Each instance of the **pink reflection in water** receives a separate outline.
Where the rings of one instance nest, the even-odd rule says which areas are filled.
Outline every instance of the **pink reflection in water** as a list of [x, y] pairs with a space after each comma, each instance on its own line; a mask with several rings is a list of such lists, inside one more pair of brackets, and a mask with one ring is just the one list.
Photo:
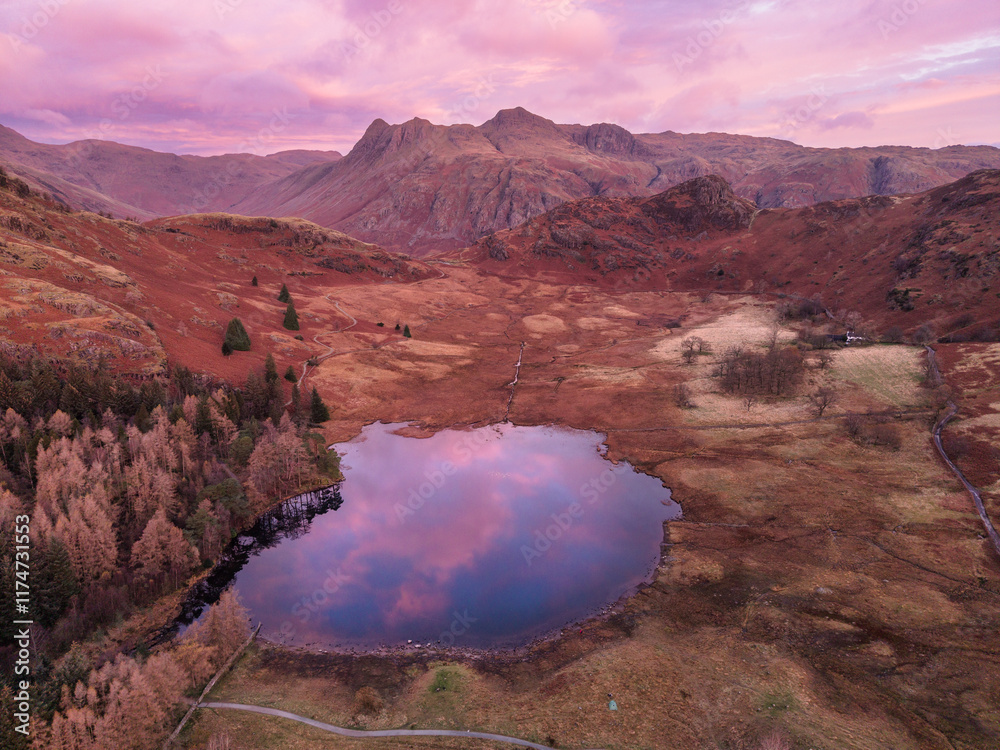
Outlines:
[[551, 427], [496, 426], [470, 431], [447, 430], [421, 440], [392, 434], [398, 425], [374, 424], [352, 442], [338, 446], [344, 458], [343, 506], [315, 519], [308, 533], [259, 551], [237, 575], [234, 584], [268, 638], [288, 643], [346, 647], [419, 642], [479, 648], [523, 644], [532, 638], [589, 615], [649, 578], [659, 559], [663, 521], [680, 514], [660, 480], [638, 473], [625, 463], [616, 466], [603, 457], [599, 434]]

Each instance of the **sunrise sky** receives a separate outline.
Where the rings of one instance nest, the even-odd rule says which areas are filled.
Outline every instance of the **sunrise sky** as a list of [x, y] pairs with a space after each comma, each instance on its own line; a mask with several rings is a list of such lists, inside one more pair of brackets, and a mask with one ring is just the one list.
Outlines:
[[416, 116], [438, 123], [483, 123], [501, 109], [520, 106], [560, 123], [616, 122], [634, 132], [727, 132], [779, 137], [814, 146], [1000, 144], [1000, 4], [994, 0], [756, 0], [703, 1], [628, 0], [216, 0], [17, 0], [0, 4], [0, 122], [35, 140], [57, 143], [93, 137], [181, 153], [272, 152], [289, 148], [337, 149], [346, 153], [375, 117], [398, 123]]

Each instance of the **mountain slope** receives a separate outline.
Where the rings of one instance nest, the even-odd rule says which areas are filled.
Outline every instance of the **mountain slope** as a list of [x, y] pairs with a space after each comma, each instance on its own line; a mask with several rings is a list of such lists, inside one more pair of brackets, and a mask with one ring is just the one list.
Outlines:
[[313, 165], [259, 187], [232, 208], [248, 215], [299, 215], [370, 241], [420, 254], [430, 251], [461, 247], [489, 233], [514, 226], [568, 200], [589, 197], [650, 196], [694, 177], [717, 173], [732, 184], [736, 193], [763, 208], [801, 206], [845, 197], [918, 191], [944, 184], [980, 168], [1000, 168], [1000, 148], [956, 146], [938, 150], [891, 147], [852, 149], [811, 149], [781, 140], [713, 133], [686, 135], [669, 133], [634, 135], [616, 125], [559, 125], [519, 108], [502, 111], [483, 125], [438, 126], [418, 118], [396, 126], [377, 119], [350, 153], [336, 164]]
[[495, 274], [543, 278], [568, 283], [591, 283], [624, 290], [638, 288], [725, 292], [752, 291], [820, 298], [835, 313], [853, 311], [881, 325], [899, 325], [910, 330], [932, 321], [938, 334], [959, 338], [995, 338], [1000, 321], [1000, 170], [980, 170], [950, 184], [917, 195], [876, 196], [825, 202], [801, 208], [761, 210], [736, 194], [720, 176], [699, 177], [650, 198], [590, 198], [567, 203], [516, 228], [491, 234], [466, 250], [449, 254]]
[[[0, 349], [29, 358], [37, 354], [64, 356], [94, 365], [102, 357], [119, 371], [134, 372], [160, 369], [168, 351], [174, 360], [197, 370], [242, 380], [251, 362], [258, 364], [269, 351], [286, 364], [298, 364], [325, 351], [312, 337], [343, 326], [343, 317], [325, 296], [346, 285], [417, 281], [438, 275], [422, 263], [302, 220], [276, 220], [212, 213], [166, 218], [143, 224], [106, 218], [90, 212], [70, 212], [61, 205], [27, 192], [27, 186], [0, 173]], [[255, 343], [252, 352], [225, 358], [220, 351], [224, 329], [231, 318], [240, 316]], [[287, 283], [297, 307], [303, 341], [282, 327], [286, 305], [275, 300], [282, 285]], [[373, 335], [383, 332], [372, 323], [358, 324], [354, 330]]]

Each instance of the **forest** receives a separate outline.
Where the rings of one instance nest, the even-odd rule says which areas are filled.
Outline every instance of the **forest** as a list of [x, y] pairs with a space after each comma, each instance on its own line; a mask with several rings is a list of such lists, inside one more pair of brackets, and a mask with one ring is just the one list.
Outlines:
[[[30, 614], [32, 625], [33, 736], [36, 746], [71, 749], [156, 747], [163, 742], [184, 693], [204, 683], [248, 632], [247, 615], [233, 595], [227, 595], [178, 641], [152, 651], [141, 641], [109, 648], [104, 636], [117, 625], [210, 568], [235, 534], [277, 501], [303, 489], [326, 485], [339, 478], [339, 459], [312, 427], [328, 418], [328, 408], [317, 395], [301, 399], [297, 385], [282, 381], [269, 354], [262, 371], [250, 371], [240, 388], [197, 375], [178, 365], [159, 376], [122, 375], [103, 362], [92, 368], [11, 351], [0, 352], [0, 516], [4, 529], [13, 529], [15, 516], [30, 517]], [[10, 706], [14, 688], [13, 620], [26, 617], [15, 613], [14, 535], [0, 539], [0, 596], [4, 706]], [[0, 722], [0, 748], [28, 747], [6, 710]]]

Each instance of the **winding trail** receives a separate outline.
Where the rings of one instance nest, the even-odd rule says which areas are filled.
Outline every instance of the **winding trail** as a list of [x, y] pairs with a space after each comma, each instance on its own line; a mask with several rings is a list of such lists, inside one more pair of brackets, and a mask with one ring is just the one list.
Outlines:
[[526, 342], [522, 341], [520, 345], [519, 357], [515, 365], [514, 379], [508, 384], [511, 389], [503, 420], [503, 422], [507, 422], [519, 377], [519, 371], [522, 363], [523, 353], [525, 348]]
[[[339, 301], [331, 300], [329, 294], [324, 297], [333, 304], [339, 312], [351, 320], [350, 325], [335, 331], [329, 331], [318, 333], [311, 339], [316, 343], [326, 348], [328, 352], [315, 358], [310, 358], [318, 363], [332, 356], [336, 353], [332, 347], [320, 341], [319, 337], [328, 333], [339, 333], [344, 332], [357, 325], [359, 321], [353, 316], [344, 310], [340, 305]], [[308, 372], [309, 366], [309, 360], [302, 363], [302, 372], [298, 379], [297, 384], [300, 388]], [[284, 405], [287, 406], [291, 404], [291, 399]]]
[[541, 745], [525, 740], [501, 735], [470, 731], [427, 729], [423, 730], [398, 729], [365, 731], [349, 729], [321, 722], [288, 712], [272, 708], [243, 704], [219, 702], [204, 702], [196, 704], [198, 708], [224, 709], [239, 710], [292, 720], [325, 731], [345, 737], [356, 738], [433, 737], [472, 738], [500, 742], [540, 750], [551, 750], [550, 746]]
[[[1000, 535], [992, 524], [978, 489], [970, 483], [961, 471], [949, 457], [945, 451], [942, 444], [941, 433], [946, 424], [958, 413], [958, 407], [954, 402], [948, 401], [948, 407], [946, 413], [936, 424], [933, 429], [933, 441], [938, 452], [946, 464], [956, 476], [972, 497], [978, 514], [989, 537], [998, 555], [1000, 555]], [[937, 363], [935, 350], [929, 346], [925, 346], [930, 367], [933, 375], [938, 382], [943, 382]]]

